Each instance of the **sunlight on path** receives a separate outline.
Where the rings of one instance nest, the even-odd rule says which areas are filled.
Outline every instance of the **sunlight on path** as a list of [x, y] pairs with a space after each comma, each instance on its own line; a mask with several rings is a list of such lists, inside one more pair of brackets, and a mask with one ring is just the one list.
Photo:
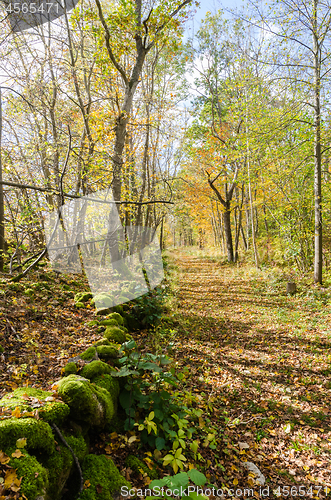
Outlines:
[[259, 456], [254, 448], [251, 458], [257, 463], [261, 462], [264, 473], [274, 484], [303, 484], [307, 482], [331, 486], [330, 447], [330, 419], [329, 404], [331, 389], [330, 373], [331, 351], [330, 310], [328, 305], [319, 304], [304, 296], [289, 297], [285, 295], [286, 284], [270, 272], [258, 272], [248, 267], [225, 266], [214, 260], [176, 252], [173, 256], [179, 268], [178, 313], [181, 318], [177, 346], [178, 358], [183, 360], [197, 380], [192, 383], [192, 389], [199, 393], [203, 390], [218, 408], [218, 412], [238, 435], [238, 441], [246, 441], [248, 430], [260, 449]]

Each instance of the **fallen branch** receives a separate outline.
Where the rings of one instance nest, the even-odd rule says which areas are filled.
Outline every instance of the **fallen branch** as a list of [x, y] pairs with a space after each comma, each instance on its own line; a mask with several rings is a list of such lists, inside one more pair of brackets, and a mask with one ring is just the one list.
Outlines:
[[80, 476], [80, 483], [79, 496], [83, 490], [84, 484], [84, 480], [81, 468], [77, 457], [72, 449], [63, 436], [58, 428], [54, 423], [50, 423], [51, 428], [55, 431], [64, 445], [68, 448], [72, 455]]
[[[90, 198], [85, 196], [73, 195], [66, 193], [62, 193], [63, 198], [76, 199], [83, 199], [88, 201], [92, 201], [97, 203], [108, 204], [114, 204], [118, 205], [125, 204], [138, 205], [157, 204], [161, 203], [166, 204], [174, 204], [174, 202], [167, 200], [151, 200], [143, 202], [125, 201], [106, 201], [99, 199]], [[17, 183], [6, 181], [0, 181], [0, 185], [22, 188], [20, 189], [30, 189], [39, 191], [46, 192], [60, 196], [61, 192], [57, 190], [54, 190], [50, 188], [44, 188], [37, 186]]]

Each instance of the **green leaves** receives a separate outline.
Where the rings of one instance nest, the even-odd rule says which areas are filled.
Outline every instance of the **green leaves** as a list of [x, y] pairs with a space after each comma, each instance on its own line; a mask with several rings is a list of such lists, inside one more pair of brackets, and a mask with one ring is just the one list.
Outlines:
[[[161, 492], [162, 488], [167, 492], [171, 492], [173, 496], [178, 496], [178, 491], [185, 491], [185, 494], [179, 498], [194, 500], [205, 500], [207, 497], [203, 495], [199, 494], [195, 491], [190, 491], [188, 496], [186, 490], [190, 483], [200, 487], [204, 485], [207, 480], [205, 475], [194, 469], [191, 469], [188, 473], [184, 472], [181, 472], [173, 476], [166, 476], [162, 479], [152, 481], [149, 486], [155, 494], [156, 493]], [[160, 498], [164, 498], [168, 500], [173, 498], [164, 493], [164, 490], [161, 495], [146, 497], [146, 500], [156, 500]]]

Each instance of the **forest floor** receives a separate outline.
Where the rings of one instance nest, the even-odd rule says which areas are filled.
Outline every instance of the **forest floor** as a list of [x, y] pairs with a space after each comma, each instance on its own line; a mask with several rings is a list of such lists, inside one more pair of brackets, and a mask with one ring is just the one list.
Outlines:
[[[190, 375], [186, 384], [198, 397], [208, 416], [207, 420], [218, 427], [220, 444], [217, 449], [206, 454], [209, 480], [219, 486], [242, 488], [255, 484], [239, 462], [252, 461], [266, 477], [266, 486], [270, 487], [268, 498], [323, 498], [330, 495], [331, 476], [331, 410], [330, 406], [331, 384], [331, 291], [313, 285], [306, 280], [299, 284], [297, 295], [287, 296], [285, 271], [274, 269], [259, 271], [245, 265], [230, 266], [217, 259], [195, 254], [174, 252], [172, 255], [177, 265], [177, 314], [180, 320], [174, 332], [172, 356], [182, 365], [189, 368]], [[255, 497], [261, 495], [256, 488]]]
[[[331, 381], [331, 289], [316, 287], [306, 279], [299, 283], [297, 295], [286, 296], [286, 272], [276, 267], [258, 271], [245, 264], [231, 266], [214, 257], [188, 251], [173, 251], [170, 256], [174, 295], [169, 316], [154, 333], [145, 331], [134, 335], [137, 342], [150, 351], [157, 342], [166, 347], [184, 375], [181, 388], [195, 406], [203, 411], [198, 431], [201, 443], [199, 463], [211, 484], [221, 488], [233, 488], [239, 492], [232, 499], [245, 497], [244, 488], [253, 488], [255, 497], [262, 498], [260, 490], [241, 462], [252, 461], [265, 476], [269, 490], [264, 496], [270, 498], [324, 498], [331, 485], [331, 410], [330, 405]], [[17, 289], [3, 282], [4, 291], [0, 297], [0, 340], [6, 352], [0, 358], [0, 396], [23, 384], [46, 388], [61, 376], [61, 370], [70, 357], [82, 351], [101, 336], [87, 323], [96, 316], [93, 308], [75, 310], [73, 299], [74, 293], [88, 288], [85, 280], [39, 271], [24, 279]], [[145, 478], [128, 477], [138, 487], [146, 483]], [[114, 458], [120, 466], [123, 445], [119, 445]], [[99, 453], [107, 452], [106, 442], [99, 444]], [[216, 441], [208, 438], [216, 434]]]

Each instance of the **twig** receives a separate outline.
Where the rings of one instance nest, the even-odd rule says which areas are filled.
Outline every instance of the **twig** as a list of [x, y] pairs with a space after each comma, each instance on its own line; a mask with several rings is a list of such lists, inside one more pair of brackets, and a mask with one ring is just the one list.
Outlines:
[[64, 445], [68, 448], [72, 455], [80, 476], [80, 484], [79, 495], [82, 493], [84, 485], [84, 480], [81, 468], [77, 457], [72, 449], [63, 436], [58, 428], [54, 423], [50, 423], [51, 428], [55, 431]]
[[20, 279], [24, 277], [38, 262], [42, 259], [47, 252], [47, 248], [45, 248], [39, 255], [35, 261], [26, 269], [21, 273], [12, 279], [11, 281], [15, 282], [20, 281]]

